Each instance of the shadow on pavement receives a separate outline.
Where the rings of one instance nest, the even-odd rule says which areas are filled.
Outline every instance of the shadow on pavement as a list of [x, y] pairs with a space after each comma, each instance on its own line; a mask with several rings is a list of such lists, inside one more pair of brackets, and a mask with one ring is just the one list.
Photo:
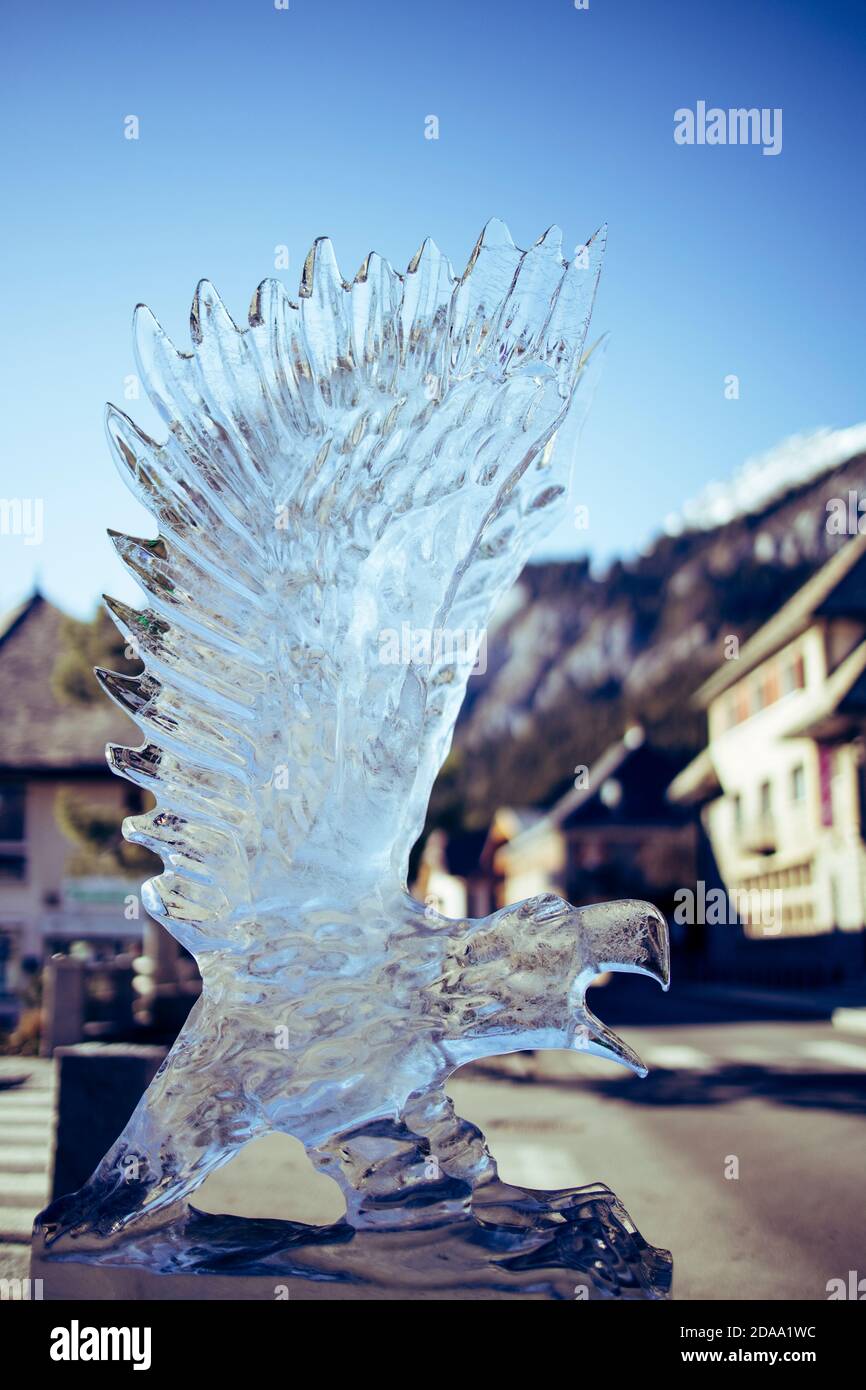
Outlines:
[[557, 1071], [539, 1061], [539, 1054], [523, 1053], [523, 1070], [516, 1070], [513, 1058], [472, 1063], [465, 1073], [512, 1085], [561, 1088], [618, 1102], [646, 1107], [712, 1107], [756, 1097], [772, 1104], [866, 1115], [866, 1074], [852, 1072], [791, 1070], [751, 1063], [722, 1062], [696, 1070], [678, 1070], [654, 1065], [645, 1078], [621, 1072], [614, 1076], [600, 1078]]
[[716, 1106], [749, 1098], [758, 1098], [776, 1104], [806, 1109], [823, 1109], [854, 1114], [866, 1114], [866, 1075], [815, 1071], [776, 1070], [758, 1065], [727, 1063], [703, 1070], [685, 1072], [654, 1068], [644, 1080], [637, 1077], [580, 1080], [581, 1090], [622, 1102], [651, 1107], [696, 1106], [705, 1107]]

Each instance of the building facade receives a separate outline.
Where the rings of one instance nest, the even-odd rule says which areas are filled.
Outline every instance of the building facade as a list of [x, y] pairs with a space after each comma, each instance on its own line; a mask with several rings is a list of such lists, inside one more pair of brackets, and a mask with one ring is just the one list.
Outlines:
[[[633, 725], [590, 766], [577, 770], [574, 786], [547, 811], [515, 824], [515, 829], [496, 850], [493, 862], [501, 880], [505, 901], [517, 901], [543, 891], [555, 891], [577, 906], [628, 897], [649, 899], [670, 918], [678, 886], [695, 878], [695, 825], [690, 815], [666, 801], [666, 789], [678, 761], [646, 741], [641, 727]], [[672, 932], [673, 950], [692, 945], [686, 932]]]
[[812, 955], [853, 969], [862, 964], [866, 901], [866, 844], [864, 840], [864, 736], [866, 732], [866, 537], [857, 537], [835, 556], [739, 650], [733, 640], [727, 658], [695, 697], [707, 713], [708, 745], [674, 780], [668, 793], [673, 803], [695, 807], [732, 908], [715, 936], [722, 955], [736, 950], [738, 942], [816, 942]]
[[68, 704], [55, 695], [50, 678], [61, 646], [63, 614], [36, 593], [0, 624], [0, 1027], [14, 1022], [28, 981], [49, 956], [75, 948], [95, 959], [108, 959], [120, 952], [140, 954], [144, 927], [139, 902], [140, 878], [129, 875], [74, 872], [75, 846], [62, 830], [62, 805], [93, 808], [120, 823], [126, 814], [141, 809], [139, 792], [116, 779], [106, 766], [106, 742], [139, 744], [141, 738], [135, 726], [101, 697], [91, 705]]

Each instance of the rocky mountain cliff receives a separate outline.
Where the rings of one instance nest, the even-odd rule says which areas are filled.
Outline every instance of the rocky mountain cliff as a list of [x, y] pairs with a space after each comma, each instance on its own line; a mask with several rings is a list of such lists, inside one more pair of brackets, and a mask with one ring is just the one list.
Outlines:
[[[471, 680], [452, 754], [437, 784], [431, 808], [431, 824], [477, 826], [486, 822], [497, 805], [546, 805], [573, 782], [575, 766], [588, 764], [632, 722], [642, 722], [653, 742], [687, 759], [701, 746], [705, 716], [691, 707], [690, 696], [723, 658], [723, 638], [735, 633], [744, 642], [850, 536], [828, 522], [828, 503], [854, 495], [855, 523], [858, 497], [866, 498], [866, 449], [820, 470], [791, 468], [785, 475], [798, 481], [787, 488], [782, 478], [762, 489], [752, 470], [750, 511], [727, 506], [732, 519], [713, 525], [707, 506], [660, 538], [635, 559], [614, 562], [600, 578], [592, 575], [588, 559], [529, 565], [488, 639], [488, 671]], [[844, 431], [837, 438], [850, 441], [857, 431]]]

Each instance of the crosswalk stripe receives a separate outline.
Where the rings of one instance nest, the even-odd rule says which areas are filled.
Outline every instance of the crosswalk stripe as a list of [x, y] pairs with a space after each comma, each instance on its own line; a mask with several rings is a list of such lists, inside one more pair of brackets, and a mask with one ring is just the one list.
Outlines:
[[31, 1204], [27, 1206], [6, 1206], [0, 1205], [0, 1242], [23, 1243], [30, 1240], [34, 1218], [39, 1207]]
[[24, 1125], [9, 1126], [5, 1129], [0, 1131], [0, 1163], [3, 1162], [3, 1155], [7, 1148], [18, 1148], [18, 1144], [42, 1144], [44, 1148], [49, 1143], [53, 1129], [49, 1118], [41, 1125], [29, 1122]]
[[848, 1069], [866, 1070], [866, 1046], [838, 1039], [802, 1040], [784, 1047], [766, 1048], [759, 1045], [747, 1046], [743, 1044], [717, 1048], [712, 1055], [685, 1044], [655, 1044], [636, 1048], [651, 1070], [658, 1069], [677, 1071], [702, 1071], [731, 1064], [767, 1068], [789, 1067], [796, 1064], [798, 1059], [818, 1060]]
[[847, 1032], [866, 1033], [866, 1009], [862, 1008], [841, 1007], [834, 1010], [831, 1019], [833, 1026]]
[[23, 1200], [31, 1199], [37, 1203], [44, 1201], [48, 1185], [48, 1176], [45, 1171], [24, 1173], [18, 1172], [5, 1174], [0, 1172], [0, 1206], [19, 1206]]
[[656, 1068], [671, 1070], [704, 1070], [715, 1065], [706, 1054], [695, 1048], [685, 1045], [672, 1044], [668, 1045], [655, 1045], [641, 1054], [650, 1069]]
[[32, 1108], [11, 1107], [7, 1108], [0, 1107], [0, 1130], [5, 1134], [27, 1127], [41, 1124], [50, 1129], [52, 1117], [50, 1110], [42, 1114]]
[[828, 1062], [847, 1068], [866, 1070], [866, 1048], [850, 1043], [834, 1040], [817, 1040], [803, 1043], [799, 1050], [804, 1055], [817, 1060]]
[[45, 1171], [47, 1164], [47, 1144], [23, 1143], [0, 1150], [0, 1174], [17, 1172], [22, 1173]]

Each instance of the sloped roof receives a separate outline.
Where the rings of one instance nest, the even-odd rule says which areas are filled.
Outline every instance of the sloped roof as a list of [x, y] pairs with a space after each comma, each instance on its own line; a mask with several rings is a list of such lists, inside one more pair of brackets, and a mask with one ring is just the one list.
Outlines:
[[0, 772], [46, 771], [108, 771], [104, 752], [106, 742], [140, 745], [143, 740], [139, 729], [100, 694], [92, 706], [58, 701], [52, 690], [51, 676], [61, 645], [61, 625], [65, 615], [37, 592], [0, 621]]
[[667, 795], [670, 802], [681, 805], [701, 804], [706, 801], [715, 798], [721, 791], [721, 786], [713, 759], [708, 748], [704, 748], [673, 780], [668, 788]]
[[786, 736], [795, 738], [804, 737], [831, 739], [850, 734], [851, 719], [860, 727], [866, 712], [866, 640], [857, 646], [825, 682], [817, 702], [808, 706], [799, 723], [786, 731]]
[[705, 707], [714, 699], [810, 626], [816, 617], [848, 616], [866, 619], [866, 534], [858, 534], [838, 551], [743, 646], [736, 661], [724, 661], [693, 696], [694, 704]]
[[[635, 753], [644, 747], [644, 730], [636, 724], [627, 730], [622, 738], [609, 745], [589, 770], [585, 783], [567, 792], [551, 808], [524, 827], [520, 827], [518, 833], [498, 851], [497, 862], [506, 863], [510, 855], [520, 855], [534, 844], [539, 843], [552, 832], [577, 823], [580, 812], [595, 802], [605, 781], [616, 774]], [[663, 800], [664, 779], [660, 784], [660, 800]]]

